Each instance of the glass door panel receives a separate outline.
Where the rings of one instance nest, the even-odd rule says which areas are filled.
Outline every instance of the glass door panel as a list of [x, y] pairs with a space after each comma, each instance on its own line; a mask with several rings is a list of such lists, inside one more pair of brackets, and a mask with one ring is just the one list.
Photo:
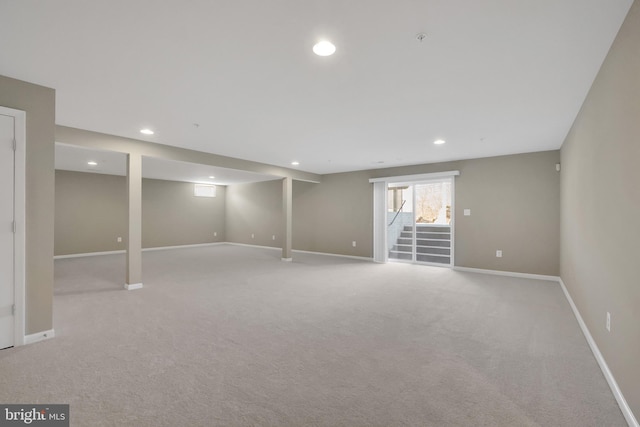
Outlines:
[[415, 214], [415, 261], [451, 265], [451, 229], [450, 225], [451, 219], [451, 181], [449, 179], [415, 184], [414, 210]]
[[388, 205], [387, 220], [388, 227], [387, 234], [387, 246], [390, 259], [414, 261], [414, 220], [413, 185], [390, 184], [388, 187], [388, 194], [387, 207]]
[[451, 265], [452, 237], [451, 226], [452, 178], [409, 184], [388, 184], [387, 204], [388, 208], [387, 217], [387, 239], [388, 259], [393, 260]]

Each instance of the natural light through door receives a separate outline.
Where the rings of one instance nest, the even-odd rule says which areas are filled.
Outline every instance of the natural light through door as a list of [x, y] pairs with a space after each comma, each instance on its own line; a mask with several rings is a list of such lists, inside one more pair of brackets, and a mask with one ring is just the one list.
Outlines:
[[387, 207], [389, 219], [387, 237], [388, 259], [393, 260], [430, 263], [451, 266], [451, 250], [452, 178], [444, 178], [437, 180], [409, 184], [399, 183], [389, 183], [387, 191]]
[[374, 261], [383, 263], [389, 261], [420, 263], [451, 267], [455, 265], [454, 255], [455, 215], [455, 178], [461, 172], [451, 171], [425, 174], [375, 178], [369, 180], [373, 185], [374, 249]]

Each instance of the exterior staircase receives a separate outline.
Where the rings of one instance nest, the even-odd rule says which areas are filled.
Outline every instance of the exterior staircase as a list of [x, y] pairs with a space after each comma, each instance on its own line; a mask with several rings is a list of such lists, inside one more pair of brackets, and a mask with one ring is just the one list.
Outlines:
[[[416, 230], [416, 257], [415, 261], [447, 265], [451, 265], [451, 230], [449, 225], [435, 224], [415, 224]], [[389, 252], [389, 258], [393, 259], [413, 261], [413, 226], [409, 225], [405, 225], [398, 238], [396, 243]]]

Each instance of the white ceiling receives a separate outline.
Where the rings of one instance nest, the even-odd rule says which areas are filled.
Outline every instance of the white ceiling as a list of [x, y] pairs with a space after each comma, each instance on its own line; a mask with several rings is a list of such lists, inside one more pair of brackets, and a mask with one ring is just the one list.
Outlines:
[[[227, 185], [274, 180], [281, 177], [199, 164], [148, 157], [143, 157], [142, 176], [146, 178], [199, 183], [209, 183], [219, 185]], [[64, 170], [126, 176], [126, 155], [122, 153], [90, 149], [60, 143], [56, 143], [55, 152], [55, 169]], [[97, 162], [95, 166], [88, 165], [88, 161]], [[212, 175], [216, 178], [208, 178]]]
[[[316, 174], [554, 149], [561, 145], [633, 0], [271, 0], [161, 0], [51, 0], [0, 1], [0, 74], [56, 88], [58, 124], [162, 143], [288, 167], [293, 160], [300, 161], [300, 168]], [[335, 55], [321, 58], [311, 53], [313, 44], [324, 37], [338, 46]], [[157, 131], [149, 138], [138, 132], [144, 126]], [[446, 138], [446, 145], [433, 146], [433, 139]], [[422, 31], [429, 36], [420, 43], [414, 36]]]

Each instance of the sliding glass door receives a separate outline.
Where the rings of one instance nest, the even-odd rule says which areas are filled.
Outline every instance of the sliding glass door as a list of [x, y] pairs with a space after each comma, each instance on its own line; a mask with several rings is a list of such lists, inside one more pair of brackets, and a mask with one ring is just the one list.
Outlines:
[[452, 222], [453, 180], [452, 176], [440, 179], [411, 183], [387, 183], [387, 217], [388, 221], [387, 236], [387, 242], [388, 260], [434, 264], [452, 266]]

